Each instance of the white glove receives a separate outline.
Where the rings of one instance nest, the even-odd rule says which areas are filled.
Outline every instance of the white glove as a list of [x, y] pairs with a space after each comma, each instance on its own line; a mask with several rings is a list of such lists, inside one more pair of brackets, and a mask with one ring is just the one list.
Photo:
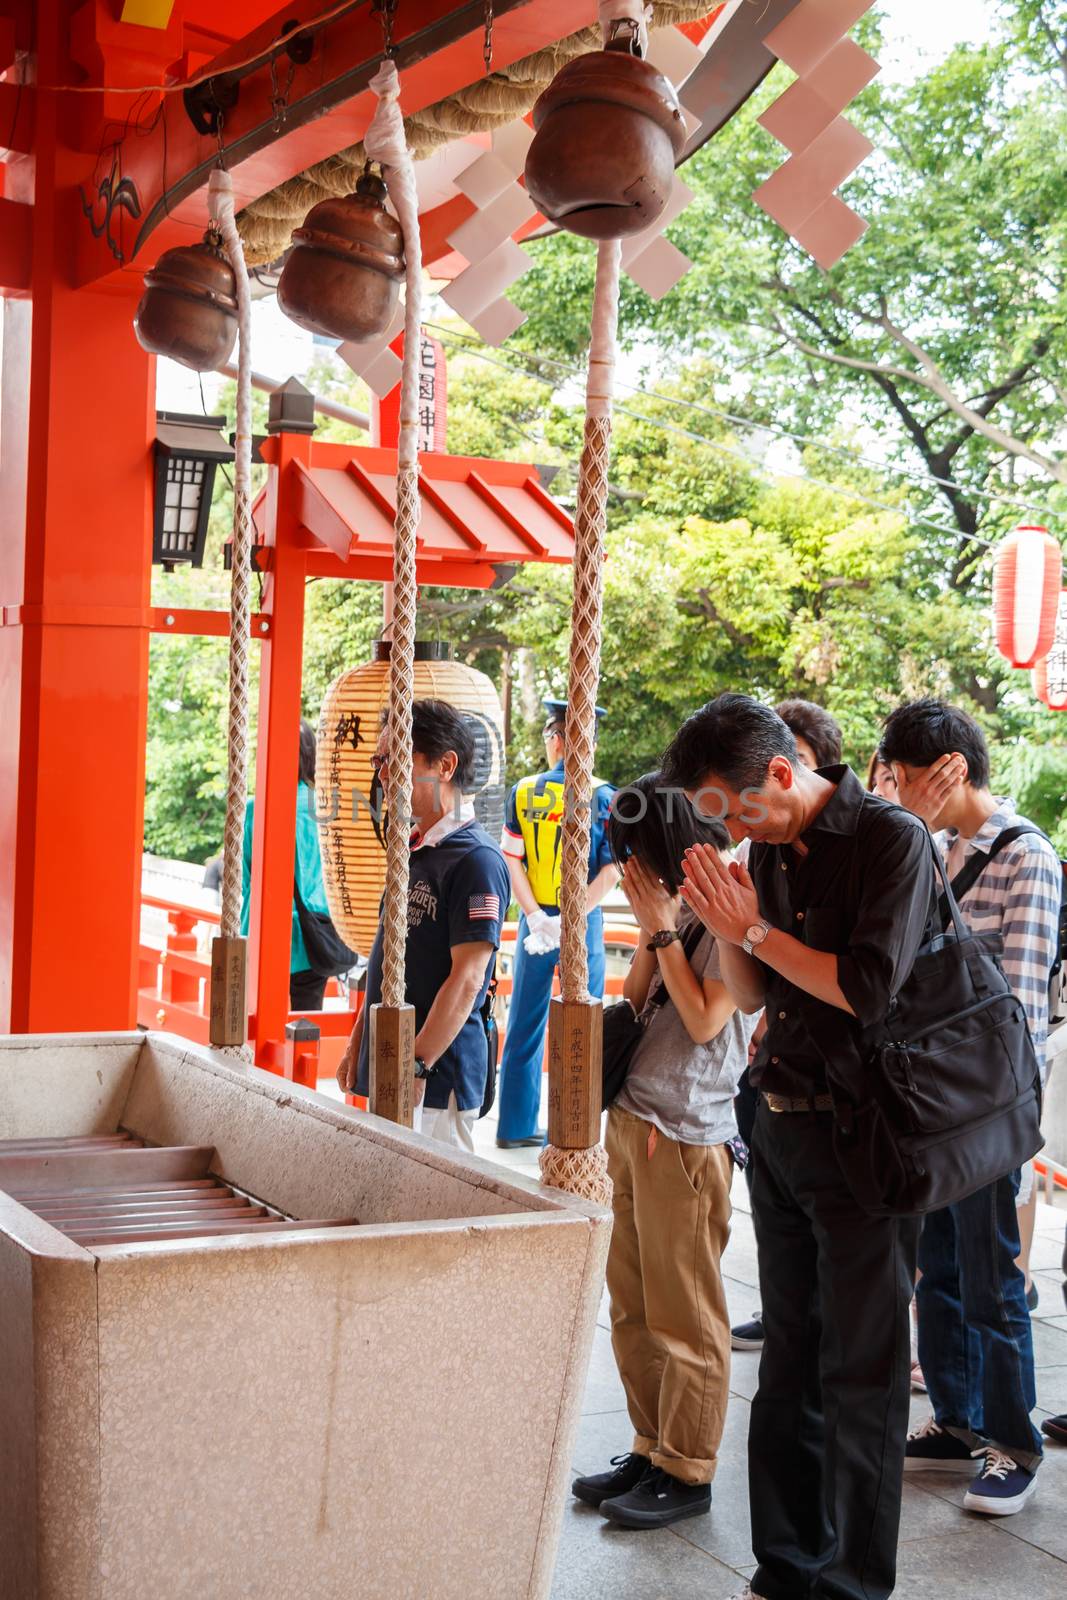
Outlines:
[[548, 954], [558, 949], [560, 944], [560, 918], [539, 909], [527, 917], [528, 932], [523, 941], [525, 951], [531, 955], [539, 955]]

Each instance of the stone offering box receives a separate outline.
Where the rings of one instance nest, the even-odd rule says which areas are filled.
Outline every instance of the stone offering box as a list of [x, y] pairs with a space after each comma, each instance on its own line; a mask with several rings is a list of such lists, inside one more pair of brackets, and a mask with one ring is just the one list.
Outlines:
[[0, 1600], [520, 1600], [548, 1596], [610, 1229], [609, 1214], [170, 1035], [132, 1034], [0, 1037]]

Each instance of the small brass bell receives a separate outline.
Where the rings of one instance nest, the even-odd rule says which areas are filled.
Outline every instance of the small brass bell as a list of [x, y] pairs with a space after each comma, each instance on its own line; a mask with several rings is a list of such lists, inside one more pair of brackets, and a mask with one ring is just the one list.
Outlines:
[[674, 87], [659, 70], [639, 55], [636, 29], [624, 20], [604, 49], [580, 56], [563, 67], [533, 106], [534, 138], [528, 150], [525, 168], [526, 189], [544, 216], [570, 232], [596, 239], [617, 239], [642, 231], [659, 217], [671, 192], [675, 164], [685, 146], [687, 133]]
[[320, 202], [311, 209], [302, 227], [293, 232], [293, 244], [280, 276], [277, 291], [278, 304], [290, 319], [313, 333], [363, 343], [385, 332], [395, 313], [405, 269], [401, 224], [385, 209], [386, 185], [381, 177], [371, 172], [369, 162], [352, 195]]
[[145, 291], [135, 312], [134, 329], [139, 343], [152, 354], [166, 356], [198, 372], [214, 370], [229, 359], [234, 347], [238, 326], [234, 275], [216, 228], [210, 226], [200, 244], [169, 249], [145, 276]]

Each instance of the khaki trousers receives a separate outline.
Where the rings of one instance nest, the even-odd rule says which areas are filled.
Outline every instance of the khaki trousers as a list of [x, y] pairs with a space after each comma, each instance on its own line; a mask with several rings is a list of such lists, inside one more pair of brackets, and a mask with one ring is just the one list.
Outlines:
[[613, 1347], [635, 1433], [632, 1449], [687, 1484], [709, 1483], [714, 1475], [726, 1414], [730, 1365], [730, 1328], [719, 1263], [729, 1235], [732, 1160], [725, 1145], [696, 1146], [669, 1139], [644, 1120], [612, 1106], [608, 1116], [606, 1140], [615, 1219], [607, 1266]]

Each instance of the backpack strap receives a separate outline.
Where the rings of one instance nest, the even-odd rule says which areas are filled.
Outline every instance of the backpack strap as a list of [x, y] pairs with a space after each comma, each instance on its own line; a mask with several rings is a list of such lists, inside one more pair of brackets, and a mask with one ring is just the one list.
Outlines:
[[[987, 866], [1006, 846], [1025, 835], [1032, 834], [1047, 840], [1047, 836], [1033, 824], [1021, 823], [1002, 830], [995, 838], [987, 851], [975, 851], [951, 882], [951, 890], [957, 902], [972, 888]], [[948, 911], [947, 896], [941, 895], [938, 908], [940, 923], [943, 927]]]

